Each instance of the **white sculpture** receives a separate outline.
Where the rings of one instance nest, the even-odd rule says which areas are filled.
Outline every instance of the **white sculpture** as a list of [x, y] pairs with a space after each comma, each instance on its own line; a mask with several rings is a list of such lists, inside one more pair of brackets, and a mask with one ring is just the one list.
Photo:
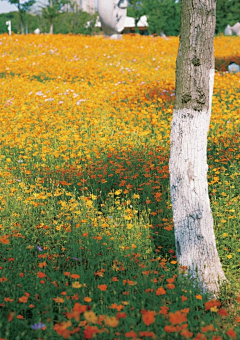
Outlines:
[[227, 35], [231, 35], [236, 34], [234, 35], [240, 36], [240, 24], [239, 22], [237, 23], [233, 26], [232, 27], [229, 25], [228, 24], [224, 31], [224, 34]]
[[230, 25], [228, 24], [224, 31], [224, 35], [229, 36], [233, 35], [232, 34], [232, 30]]
[[116, 36], [120, 33], [121, 33], [124, 28], [125, 24], [125, 20], [127, 13], [128, 0], [98, 0], [98, 12], [103, 30], [105, 34], [112, 36]]
[[238, 22], [233, 26], [231, 28], [233, 33], [237, 35], [238, 36], [240, 36], [240, 23]]
[[228, 67], [228, 72], [231, 73], [236, 73], [240, 72], [240, 66], [237, 64], [233, 62], [230, 62], [229, 66]]
[[9, 35], [11, 35], [11, 20], [7, 21], [6, 20], [6, 24], [8, 27]]

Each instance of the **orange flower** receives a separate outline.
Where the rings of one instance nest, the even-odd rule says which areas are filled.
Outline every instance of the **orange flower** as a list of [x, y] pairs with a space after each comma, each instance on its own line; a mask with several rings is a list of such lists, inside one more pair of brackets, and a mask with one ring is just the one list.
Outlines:
[[159, 296], [157, 295], [162, 295], [166, 294], [166, 290], [162, 287], [159, 287], [156, 291], [156, 295]]
[[112, 327], [114, 328], [118, 326], [119, 322], [119, 321], [115, 316], [109, 317], [110, 316], [105, 316], [104, 321], [104, 322], [106, 326]]
[[179, 312], [181, 311], [176, 311], [175, 313], [171, 313], [171, 311], [169, 314], [170, 318], [169, 316], [169, 321], [174, 325], [184, 323], [182, 322], [187, 322], [187, 315], [184, 313]]
[[55, 324], [53, 328], [55, 331], [65, 339], [68, 339], [71, 335], [71, 334], [70, 330], [66, 329], [70, 326], [71, 326], [71, 322], [69, 321], [65, 322], [63, 322], [59, 325], [60, 324]]
[[205, 334], [198, 333], [197, 336], [192, 340], [207, 340], [205, 336], [203, 335]]
[[28, 300], [28, 296], [23, 296], [19, 298], [18, 301], [22, 303], [26, 303]]
[[213, 324], [209, 324], [211, 325], [206, 325], [206, 326], [201, 328], [202, 332], [204, 333], [210, 331], [214, 331], [215, 330]]
[[216, 300], [211, 300], [205, 303], [205, 310], [208, 310], [213, 307], [217, 307], [221, 306], [221, 302]]
[[8, 316], [8, 321], [11, 322], [15, 314], [15, 312], [10, 312]]
[[187, 300], [188, 298], [186, 296], [182, 295], [181, 297], [182, 301], [183, 302]]
[[230, 328], [226, 333], [227, 335], [234, 339], [236, 339], [236, 332], [232, 329]]
[[126, 333], [125, 332], [125, 337], [137, 338], [137, 333], [135, 333], [135, 332], [131, 330], [132, 331], [130, 331]]
[[115, 304], [117, 303], [113, 303], [109, 308], [113, 309], [117, 309], [117, 311], [121, 311], [124, 307], [124, 306], [120, 304], [120, 305]]
[[73, 308], [74, 313], [75, 312], [78, 312], [80, 314], [86, 311], [87, 307], [86, 305], [81, 305], [81, 304], [76, 302]]
[[120, 313], [119, 311], [116, 316], [118, 319], [122, 318], [126, 318], [127, 314], [124, 312]]
[[143, 315], [142, 317], [143, 321], [144, 322], [146, 326], [148, 326], [153, 323], [154, 323], [155, 319], [155, 311], [146, 311]]
[[160, 308], [159, 314], [167, 315], [169, 308], [170, 307], [162, 306]]
[[80, 278], [80, 275], [76, 274], [71, 274], [70, 277], [76, 279]]
[[141, 332], [140, 330], [139, 335], [141, 337], [147, 337], [156, 338], [156, 336], [154, 332], [144, 331]]
[[46, 277], [46, 274], [42, 272], [38, 272], [37, 274], [39, 278], [43, 278]]
[[172, 325], [166, 325], [164, 328], [165, 332], [172, 333], [170, 332], [175, 332], [176, 330], [176, 328]]
[[65, 300], [61, 297], [56, 297], [58, 298], [53, 298], [53, 300], [57, 303], [63, 303], [64, 301]]
[[167, 284], [167, 288], [170, 289], [174, 289], [175, 287], [175, 285], [173, 284]]
[[95, 334], [100, 333], [100, 330], [95, 326], [91, 326], [87, 325], [84, 330], [83, 332], [85, 340], [86, 339], [93, 339], [95, 335]]
[[107, 285], [106, 284], [102, 284], [97, 286], [99, 290], [100, 289], [101, 291], [105, 291], [107, 289]]
[[180, 333], [183, 337], [187, 339], [187, 338], [191, 338], [193, 336], [193, 332], [191, 332], [187, 329], [183, 329], [185, 330], [181, 330], [183, 331]]
[[202, 300], [202, 295], [198, 294], [200, 295], [196, 295], [196, 299]]
[[8, 244], [9, 242], [9, 238], [8, 240], [9, 236], [5, 235], [1, 237], [0, 238], [0, 242], [3, 244]]
[[7, 281], [8, 279], [7, 278], [3, 276], [4, 277], [0, 278], [0, 283], [3, 282]]
[[84, 301], [87, 302], [91, 302], [93, 300], [89, 297], [84, 297]]
[[113, 282], [117, 282], [118, 280], [118, 278], [117, 277], [113, 277], [111, 281]]
[[11, 297], [4, 297], [4, 301], [7, 302], [13, 302], [15, 300], [10, 298]]
[[38, 266], [41, 268], [46, 267], [44, 266], [48, 266], [47, 265], [46, 261], [45, 261], [41, 263], [40, 262]]
[[189, 307], [187, 308], [186, 308], [179, 310], [183, 313], [187, 313], [185, 314], [189, 313], [190, 309]]
[[228, 313], [225, 309], [221, 308], [220, 310], [219, 308], [218, 314], [222, 316], [228, 316]]

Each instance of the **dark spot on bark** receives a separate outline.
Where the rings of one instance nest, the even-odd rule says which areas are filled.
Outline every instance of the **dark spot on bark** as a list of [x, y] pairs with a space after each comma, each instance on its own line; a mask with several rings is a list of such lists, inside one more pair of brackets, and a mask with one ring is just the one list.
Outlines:
[[190, 93], [187, 93], [183, 95], [182, 98], [182, 102], [183, 104], [189, 102], [192, 98]]
[[197, 90], [198, 96], [196, 100], [197, 103], [200, 104], [204, 105], [206, 101], [206, 97], [203, 91], [203, 90], [198, 88]]
[[192, 60], [192, 63], [195, 67], [200, 66], [200, 59], [195, 56], [194, 56]]
[[176, 243], [176, 249], [177, 247], [176, 251], [177, 249], [177, 253], [180, 257], [181, 255], [181, 250], [180, 245], [178, 240]]
[[193, 107], [194, 110], [200, 112], [202, 109], [202, 105], [198, 104], [194, 104]]

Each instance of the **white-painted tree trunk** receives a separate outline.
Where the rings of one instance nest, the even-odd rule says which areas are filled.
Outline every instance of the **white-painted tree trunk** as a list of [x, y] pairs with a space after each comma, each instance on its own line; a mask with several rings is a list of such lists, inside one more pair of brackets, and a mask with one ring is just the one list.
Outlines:
[[49, 34], [53, 34], [53, 22], [51, 20], [50, 25], [50, 27]]
[[213, 41], [215, 26], [215, 0], [182, 0], [181, 32], [176, 74], [176, 100], [173, 115], [171, 130], [171, 146], [169, 167], [170, 175], [170, 185], [175, 233], [176, 253], [180, 266], [187, 267], [187, 272], [200, 286], [204, 291], [208, 291], [211, 295], [216, 294], [219, 290], [221, 283], [226, 280], [217, 252], [208, 191], [207, 172], [208, 168], [207, 161], [207, 136], [210, 122], [214, 77]]

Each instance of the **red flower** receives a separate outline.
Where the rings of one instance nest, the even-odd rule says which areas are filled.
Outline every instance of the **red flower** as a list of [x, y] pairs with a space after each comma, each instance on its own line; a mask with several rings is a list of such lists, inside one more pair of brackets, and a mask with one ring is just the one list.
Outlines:
[[107, 285], [105, 284], [100, 284], [102, 285], [98, 285], [98, 289], [102, 290], [100, 291], [105, 291], [107, 289]]
[[130, 332], [125, 333], [125, 337], [137, 338], [137, 333], [135, 333], [135, 332], [131, 330]]
[[169, 320], [173, 325], [180, 324], [187, 321], [187, 315], [184, 313], [179, 312], [181, 311], [176, 311], [175, 313], [171, 313], [170, 311], [169, 316], [170, 316]]
[[236, 339], [236, 332], [232, 329], [231, 328], [225, 333], [234, 339]]
[[228, 313], [225, 309], [221, 308], [218, 312], [219, 315], [224, 316], [228, 316]]
[[146, 326], [148, 326], [153, 323], [154, 323], [155, 319], [155, 311], [146, 311], [143, 315], [142, 317], [143, 321], [144, 322]]
[[205, 303], [205, 310], [208, 310], [213, 307], [217, 306], [217, 307], [221, 306], [221, 302], [216, 300], [212, 300]]
[[39, 278], [43, 278], [46, 277], [46, 274], [42, 272], [38, 272], [37, 274]]

